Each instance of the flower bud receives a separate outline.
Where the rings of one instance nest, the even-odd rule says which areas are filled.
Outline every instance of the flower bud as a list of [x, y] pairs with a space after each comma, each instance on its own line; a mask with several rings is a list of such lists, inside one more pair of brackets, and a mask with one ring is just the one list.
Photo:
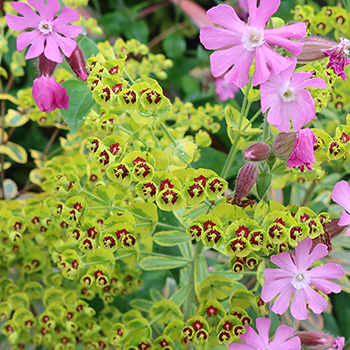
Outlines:
[[258, 163], [248, 162], [240, 169], [237, 179], [235, 192], [234, 197], [235, 198], [241, 199], [246, 196], [247, 196], [255, 183], [257, 179], [258, 173]]
[[344, 337], [339, 337], [335, 338], [322, 332], [314, 331], [308, 332], [296, 332], [295, 335], [299, 337], [303, 347], [308, 347], [314, 350], [342, 350], [344, 345]]
[[249, 146], [245, 149], [244, 154], [244, 159], [247, 161], [262, 161], [267, 160], [271, 152], [271, 147], [264, 143], [256, 143]]
[[273, 145], [273, 150], [276, 155], [277, 156], [287, 160], [291, 155], [293, 151], [296, 137], [296, 133], [294, 132], [290, 133], [286, 133], [282, 132], [278, 134], [274, 140]]
[[50, 76], [52, 76], [57, 65], [57, 62], [52, 61], [47, 58], [46, 57], [43, 53], [39, 57], [39, 66], [40, 76], [52, 77]]
[[77, 45], [70, 57], [66, 57], [67, 62], [68, 62], [72, 69], [76, 74], [79, 77], [84, 81], [86, 81], [88, 76], [86, 68], [86, 64], [84, 56], [82, 51], [78, 45]]
[[324, 50], [328, 50], [336, 45], [333, 41], [320, 37], [309, 36], [301, 40], [303, 44], [302, 51], [297, 57], [297, 63], [307, 63], [325, 58]]

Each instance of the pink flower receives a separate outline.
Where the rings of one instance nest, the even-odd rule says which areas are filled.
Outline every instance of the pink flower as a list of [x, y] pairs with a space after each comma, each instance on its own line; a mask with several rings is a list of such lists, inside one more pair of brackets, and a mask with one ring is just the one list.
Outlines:
[[313, 73], [307, 72], [297, 72], [293, 74], [296, 64], [296, 57], [290, 60], [294, 63], [283, 71], [276, 75], [270, 76], [269, 80], [260, 86], [262, 112], [264, 113], [270, 108], [267, 117], [267, 121], [280, 131], [289, 132], [290, 126], [289, 120], [291, 117], [293, 129], [298, 132], [302, 127], [313, 119], [315, 115], [315, 103], [309, 91], [305, 90], [307, 88], [327, 88], [326, 82], [320, 78], [311, 78]]
[[340, 286], [327, 280], [326, 277], [331, 278], [340, 278], [344, 275], [344, 271], [341, 265], [330, 263], [310, 269], [313, 263], [329, 254], [326, 244], [319, 244], [311, 251], [312, 241], [308, 236], [296, 246], [295, 252], [285, 252], [277, 255], [271, 256], [271, 261], [281, 269], [275, 269], [269, 268], [265, 269], [265, 284], [262, 290], [261, 298], [265, 302], [269, 302], [279, 295], [273, 304], [272, 311], [277, 314], [282, 314], [288, 309], [292, 295], [291, 312], [294, 318], [301, 320], [307, 319], [308, 315], [306, 303], [314, 313], [319, 314], [323, 312], [327, 306], [327, 300], [315, 290], [311, 286], [315, 287], [323, 293], [328, 294], [332, 292], [339, 293], [341, 290]]
[[260, 0], [260, 4], [257, 8], [257, 0], [248, 0], [249, 16], [249, 25], [240, 19], [233, 8], [227, 5], [222, 4], [214, 7], [207, 11], [207, 16], [210, 21], [221, 27], [203, 26], [200, 32], [200, 40], [206, 49], [213, 50], [220, 50], [211, 54], [210, 60], [213, 77], [218, 77], [222, 75], [226, 72], [225, 77], [226, 82], [235, 84], [242, 89], [249, 81], [249, 68], [255, 58], [255, 69], [252, 83], [255, 86], [264, 82], [269, 78], [270, 74], [277, 74], [292, 64], [290, 60], [282, 56], [272, 49], [269, 44], [281, 46], [296, 55], [300, 54], [303, 43], [288, 40], [288, 38], [301, 39], [306, 35], [306, 28], [304, 23], [298, 23], [274, 29], [264, 29], [266, 22], [277, 10], [280, 4], [280, 0]]
[[215, 81], [215, 90], [218, 97], [220, 101], [225, 101], [229, 99], [234, 99], [235, 95], [239, 90], [239, 89], [236, 85], [227, 83], [224, 79], [223, 77], [218, 77]]
[[334, 338], [326, 333], [315, 331], [308, 331], [304, 332], [298, 332], [294, 334], [299, 337], [301, 341], [301, 345], [307, 348], [310, 348], [314, 350], [342, 350], [344, 345], [345, 337], [340, 337]]
[[31, 45], [26, 55], [26, 59], [30, 59], [39, 56], [42, 52], [50, 60], [60, 63], [63, 61], [59, 49], [61, 49], [65, 56], [70, 57], [76, 46], [76, 42], [70, 39], [79, 35], [83, 28], [79, 26], [68, 25], [68, 24], [79, 20], [79, 15], [74, 11], [67, 7], [63, 8], [60, 14], [56, 19], [55, 14], [60, 10], [60, 6], [57, 0], [47, 0], [46, 5], [43, 0], [28, 0], [29, 4], [39, 11], [39, 15], [27, 4], [23, 2], [12, 2], [11, 6], [24, 17], [9, 14], [5, 16], [8, 26], [12, 29], [22, 31], [33, 27], [35, 30], [19, 34], [17, 40], [17, 50], [20, 51]]
[[62, 108], [67, 109], [69, 106], [69, 97], [67, 94], [66, 89], [52, 77], [42, 76], [34, 80], [33, 87], [32, 91], [33, 97], [41, 112], [50, 112], [58, 108]]
[[349, 40], [344, 38], [340, 38], [340, 43], [336, 45], [332, 48], [328, 50], [323, 50], [325, 56], [330, 57], [329, 64], [328, 62], [327, 68], [332, 67], [335, 74], [339, 76], [344, 80], [346, 80], [346, 75], [344, 71], [346, 65], [350, 64], [350, 59], [347, 57], [349, 53], [350, 42]]
[[293, 328], [283, 325], [278, 327], [274, 335], [274, 339], [270, 342], [269, 337], [269, 331], [271, 323], [271, 320], [264, 318], [256, 318], [256, 324], [259, 335], [249, 326], [245, 326], [246, 332], [240, 336], [240, 340], [246, 344], [242, 344], [234, 343], [229, 345], [229, 350], [261, 350], [265, 349], [274, 350], [301, 350], [301, 345], [299, 337], [292, 337], [294, 333]]
[[309, 164], [315, 164], [314, 150], [313, 148], [316, 141], [317, 141], [315, 136], [312, 130], [308, 128], [305, 128], [296, 133], [296, 136], [293, 151], [287, 162], [287, 168], [299, 167], [302, 172], [304, 171], [304, 166], [311, 171], [312, 169]]
[[[350, 225], [350, 189], [349, 185], [347, 181], [343, 180], [335, 184], [332, 194], [332, 200], [343, 207], [345, 209], [342, 209], [342, 214], [338, 223], [339, 226], [346, 226]], [[350, 236], [350, 228], [348, 228], [346, 232], [347, 235]]]

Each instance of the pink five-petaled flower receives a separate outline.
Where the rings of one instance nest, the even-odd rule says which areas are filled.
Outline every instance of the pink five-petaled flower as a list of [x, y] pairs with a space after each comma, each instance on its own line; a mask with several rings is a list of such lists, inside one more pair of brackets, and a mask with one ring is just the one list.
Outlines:
[[240, 335], [240, 340], [246, 344], [242, 344], [234, 343], [229, 345], [229, 350], [266, 350], [264, 349], [273, 350], [301, 350], [301, 343], [299, 337], [292, 337], [294, 333], [293, 328], [283, 325], [278, 327], [274, 335], [274, 339], [270, 342], [269, 337], [269, 331], [271, 323], [271, 320], [264, 318], [257, 318], [256, 323], [257, 329], [259, 334], [256, 333], [253, 328], [249, 326], [245, 326], [246, 333]]
[[210, 61], [213, 76], [216, 77], [223, 75], [226, 71], [225, 78], [226, 82], [235, 84], [241, 88], [248, 84], [249, 80], [249, 69], [255, 57], [255, 69], [252, 82], [254, 86], [265, 82], [271, 74], [277, 74], [292, 64], [290, 60], [282, 56], [272, 49], [270, 45], [278, 45], [297, 55], [301, 52], [303, 44], [299, 42], [288, 40], [288, 38], [301, 39], [306, 35], [306, 28], [304, 23], [298, 23], [274, 29], [264, 29], [266, 22], [277, 10], [280, 4], [280, 0], [260, 0], [259, 8], [257, 5], [257, 0], [248, 0], [249, 18], [249, 22], [248, 26], [238, 17], [234, 9], [228, 5], [221, 4], [207, 11], [207, 16], [210, 21], [221, 27], [215, 27], [205, 26], [201, 28], [200, 35], [200, 40], [206, 49], [213, 50], [220, 50], [211, 54]]
[[219, 77], [215, 79], [215, 91], [220, 101], [225, 101], [229, 99], [234, 99], [235, 95], [239, 90], [237, 86], [233, 84], [229, 84], [225, 81], [223, 77]]
[[315, 290], [311, 286], [316, 288], [325, 294], [334, 293], [339, 293], [341, 290], [340, 286], [326, 279], [326, 277], [331, 278], [340, 278], [344, 275], [344, 271], [341, 265], [330, 263], [310, 269], [313, 263], [329, 254], [326, 244], [317, 244], [312, 251], [312, 241], [308, 236], [296, 246], [295, 252], [285, 252], [277, 255], [271, 256], [271, 261], [281, 269], [275, 269], [269, 268], [265, 269], [265, 284], [262, 290], [261, 298], [265, 302], [269, 302], [279, 295], [273, 304], [272, 311], [277, 314], [282, 314], [288, 309], [292, 295], [294, 296], [291, 304], [291, 313], [294, 318], [301, 320], [307, 319], [308, 314], [306, 302], [314, 313], [319, 314], [323, 312], [327, 306], [327, 300]]
[[350, 59], [348, 59], [349, 49], [350, 45], [350, 41], [349, 40], [344, 38], [340, 38], [340, 42], [332, 48], [328, 50], [323, 50], [325, 56], [330, 57], [329, 64], [328, 62], [327, 68], [332, 67], [335, 74], [339, 76], [344, 80], [346, 80], [346, 75], [344, 71], [346, 65], [350, 64]]
[[[340, 226], [346, 226], [350, 225], [350, 187], [347, 181], [343, 180], [335, 184], [332, 194], [332, 200], [343, 207], [345, 209], [342, 209], [342, 214], [338, 223], [336, 223]], [[347, 235], [350, 236], [350, 228], [348, 228], [346, 232]]]
[[298, 132], [302, 127], [313, 119], [315, 115], [315, 103], [309, 91], [305, 90], [307, 88], [327, 88], [326, 82], [320, 78], [311, 78], [313, 73], [307, 72], [297, 72], [293, 74], [296, 64], [296, 58], [291, 58], [292, 64], [285, 70], [276, 75], [270, 76], [269, 80], [260, 86], [262, 112], [264, 113], [269, 109], [267, 116], [267, 121], [279, 130], [287, 133], [290, 129], [290, 125], [289, 121], [291, 117], [293, 129]]
[[296, 136], [294, 146], [292, 153], [287, 161], [287, 168], [299, 167], [302, 172], [304, 171], [304, 166], [311, 171], [312, 169], [309, 164], [315, 164], [314, 150], [313, 148], [316, 141], [317, 141], [315, 136], [312, 130], [308, 128], [305, 128], [296, 133]]
[[27, 4], [23, 2], [12, 2], [11, 6], [24, 17], [9, 14], [5, 16], [8, 25], [11, 29], [21, 31], [31, 28], [35, 29], [29, 32], [25, 32], [18, 35], [17, 42], [17, 50], [20, 51], [31, 45], [26, 55], [26, 59], [34, 58], [38, 56], [42, 53], [50, 60], [60, 63], [63, 61], [59, 48], [61, 49], [65, 56], [70, 57], [76, 46], [76, 42], [72, 39], [79, 35], [82, 31], [82, 27], [68, 24], [79, 20], [79, 15], [74, 11], [67, 7], [63, 8], [59, 16], [55, 19], [55, 14], [60, 10], [60, 6], [57, 0], [47, 0], [46, 5], [43, 0], [28, 0], [28, 3], [33, 7], [38, 10], [40, 16]]
[[60, 84], [52, 77], [44, 76], [35, 79], [33, 85], [32, 93], [33, 97], [41, 112], [50, 112], [58, 108], [62, 108], [67, 109], [69, 106], [69, 96], [68, 96], [65, 88]]

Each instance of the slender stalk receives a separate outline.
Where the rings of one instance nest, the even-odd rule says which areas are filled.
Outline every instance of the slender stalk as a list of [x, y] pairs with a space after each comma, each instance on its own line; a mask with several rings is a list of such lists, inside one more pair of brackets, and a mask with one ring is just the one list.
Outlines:
[[135, 84], [135, 81], [129, 74], [126, 70], [127, 69], [124, 69], [124, 73], [128, 80], [133, 84]]
[[155, 135], [152, 129], [150, 128], [149, 127], [149, 131], [151, 135], [155, 142], [157, 148], [161, 149], [160, 145], [159, 144], [158, 140]]
[[266, 142], [270, 136], [270, 125], [267, 121], [267, 117], [265, 114], [264, 118], [263, 129], [263, 141]]
[[168, 137], [176, 148], [177, 144], [175, 139], [171, 134], [164, 122], [162, 123], [161, 124], [161, 128], [162, 128], [164, 132]]
[[249, 120], [250, 124], [248, 124], [244, 127], [242, 131], [245, 131], [249, 126], [253, 124], [253, 123], [261, 114], [261, 109], [259, 109], [256, 113], [250, 120], [250, 122]]
[[300, 206], [304, 206], [309, 202], [312, 197], [314, 188], [315, 188], [317, 182], [313, 181], [305, 192], [304, 197], [300, 204]]
[[60, 131], [59, 127], [58, 129], [57, 127], [52, 134], [42, 154], [41, 159], [42, 160], [44, 160], [44, 158], [47, 153], [50, 149], [53, 143], [58, 135]]

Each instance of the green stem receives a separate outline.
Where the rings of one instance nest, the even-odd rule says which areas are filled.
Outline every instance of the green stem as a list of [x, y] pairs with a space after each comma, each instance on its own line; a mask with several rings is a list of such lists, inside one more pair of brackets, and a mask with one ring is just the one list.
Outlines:
[[263, 141], [266, 142], [270, 136], [270, 125], [267, 121], [267, 117], [265, 114], [264, 118], [263, 129]]
[[124, 69], [124, 73], [128, 80], [133, 84], [135, 84], [135, 81], [129, 74], [126, 70], [127, 69]]
[[152, 129], [150, 128], [149, 127], [149, 131], [151, 135], [155, 142], [157, 148], [161, 149], [160, 145], [159, 144], [158, 140], [155, 135]]
[[114, 261], [115, 259], [115, 261], [131, 256], [135, 254], [133, 253], [128, 253], [130, 254], [126, 254], [122, 256], [119, 256], [115, 257]]
[[304, 206], [309, 202], [312, 197], [313, 191], [316, 185], [316, 183], [317, 182], [313, 181], [305, 192], [304, 197], [300, 204], [300, 206]]
[[164, 132], [168, 137], [176, 148], [177, 144], [175, 139], [171, 134], [164, 122], [162, 123], [161, 124], [161, 128], [162, 128]]
[[250, 124], [248, 124], [244, 127], [242, 131], [245, 131], [250, 125], [251, 127], [253, 123], [261, 114], [261, 109], [259, 109], [256, 113], [250, 120], [250, 122], [249, 120]]
[[101, 203], [105, 204], [105, 201], [91, 193], [91, 192], [86, 191], [85, 189], [81, 188], [81, 192], [87, 195], [97, 201]]

